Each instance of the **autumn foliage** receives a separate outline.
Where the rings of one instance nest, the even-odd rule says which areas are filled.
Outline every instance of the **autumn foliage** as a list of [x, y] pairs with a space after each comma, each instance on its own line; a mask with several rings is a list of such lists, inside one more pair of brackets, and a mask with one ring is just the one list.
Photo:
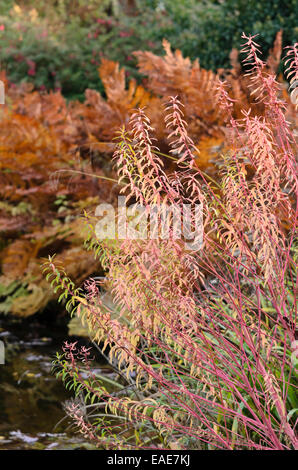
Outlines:
[[[183, 105], [184, 118], [188, 126], [188, 134], [193, 142], [193, 156], [200, 169], [214, 179], [218, 179], [220, 156], [229, 146], [227, 138], [226, 113], [218, 104], [218, 78], [226, 80], [229, 99], [237, 100], [231, 112], [234, 119], [242, 118], [241, 110], [252, 109], [252, 115], [263, 116], [265, 111], [264, 103], [256, 98], [250, 86], [249, 78], [241, 73], [236, 51], [232, 51], [231, 60], [232, 68], [228, 71], [220, 70], [216, 73], [202, 69], [197, 61], [193, 62], [183, 57], [180, 51], [172, 52], [169, 42], [164, 41], [165, 56], [159, 57], [150, 52], [136, 52], [139, 70], [145, 77], [143, 85], [138, 85], [134, 79], [127, 84], [124, 71], [117, 64], [104, 58], [98, 71], [105, 89], [105, 97], [95, 90], [86, 90], [84, 103], [74, 102], [67, 103], [60, 92], [43, 93], [32, 90], [29, 85], [13, 86], [2, 76], [6, 84], [6, 105], [1, 107], [0, 150], [1, 185], [0, 222], [1, 245], [0, 310], [20, 315], [30, 315], [44, 308], [53, 295], [40, 275], [40, 262], [45, 255], [57, 253], [67, 271], [79, 282], [98, 268], [90, 253], [85, 253], [81, 246], [83, 236], [79, 216], [87, 207], [90, 212], [101, 201], [111, 202], [119, 190], [116, 182], [101, 179], [96, 177], [115, 178], [110, 161], [116, 146], [114, 138], [121, 126], [130, 127], [130, 119], [134, 109], [144, 108], [153, 128], [161, 152], [167, 154], [170, 148], [168, 138], [170, 132], [164, 120], [163, 109], [170, 95], [177, 96]], [[279, 34], [267, 64], [261, 73], [276, 71], [281, 51], [281, 34]], [[286, 118], [291, 121], [295, 120], [294, 107], [284, 89], [283, 96], [287, 103]], [[166, 166], [165, 171], [171, 171], [171, 160], [162, 158]]]

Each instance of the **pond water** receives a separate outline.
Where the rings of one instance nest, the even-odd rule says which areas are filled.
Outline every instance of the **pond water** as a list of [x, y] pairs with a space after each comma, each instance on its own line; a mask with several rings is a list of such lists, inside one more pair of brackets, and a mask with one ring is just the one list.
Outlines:
[[77, 431], [70, 426], [70, 421], [65, 416], [62, 403], [71, 397], [62, 384], [51, 372], [52, 364], [56, 351], [60, 351], [64, 340], [69, 340], [66, 327], [57, 327], [41, 324], [34, 320], [18, 322], [4, 318], [0, 319], [0, 339], [5, 345], [5, 364], [0, 364], [0, 450], [11, 449], [82, 449], [93, 447], [85, 441]]

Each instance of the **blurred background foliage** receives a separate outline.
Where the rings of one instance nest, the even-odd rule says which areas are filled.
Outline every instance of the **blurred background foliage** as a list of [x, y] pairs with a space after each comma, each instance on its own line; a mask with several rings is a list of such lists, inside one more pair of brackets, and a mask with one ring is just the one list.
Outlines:
[[60, 89], [68, 99], [83, 99], [85, 88], [95, 89], [104, 93], [104, 87], [98, 75], [98, 68], [102, 57], [119, 62], [125, 69], [127, 77], [134, 77], [141, 81], [142, 77], [136, 67], [136, 60], [132, 53], [136, 50], [148, 50], [158, 54], [163, 54], [162, 39], [166, 38], [174, 49], [179, 48], [184, 55], [192, 59], [199, 58], [202, 67], [213, 70], [229, 67], [229, 54], [233, 47], [240, 48], [242, 31], [252, 34], [260, 34], [259, 42], [266, 58], [277, 32], [283, 29], [283, 46], [291, 44], [297, 40], [297, 0], [191, 0], [47, 0], [17, 0], [1, 0], [0, 5], [0, 32], [1, 48], [0, 53], [1, 67], [7, 71], [8, 77], [13, 83], [32, 82], [36, 89]]

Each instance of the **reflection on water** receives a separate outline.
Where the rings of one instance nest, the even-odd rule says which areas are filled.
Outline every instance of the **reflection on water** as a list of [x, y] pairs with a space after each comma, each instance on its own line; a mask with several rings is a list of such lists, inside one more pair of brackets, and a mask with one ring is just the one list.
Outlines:
[[66, 338], [66, 332], [42, 327], [36, 324], [22, 322], [14, 325], [0, 320], [0, 338], [5, 344], [5, 364], [0, 366], [0, 450], [11, 449], [74, 449], [90, 447], [74, 429], [69, 428], [70, 422], [64, 418], [65, 414], [63, 410], [62, 403], [71, 396], [64, 388], [61, 382], [51, 373], [52, 361], [57, 350], [61, 350], [61, 345]]

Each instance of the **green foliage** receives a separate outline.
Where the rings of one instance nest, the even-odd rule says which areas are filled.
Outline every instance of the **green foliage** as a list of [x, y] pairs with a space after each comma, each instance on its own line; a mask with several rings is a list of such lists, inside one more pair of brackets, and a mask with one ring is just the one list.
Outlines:
[[249, 32], [253, 35], [258, 33], [262, 37], [257, 39], [261, 46], [264, 56], [267, 55], [277, 32], [283, 28], [283, 37], [284, 45], [288, 45], [297, 40], [297, 23], [296, 19], [297, 5], [296, 0], [264, 0], [261, 2], [254, 0], [226, 0], [223, 2], [212, 2], [207, 10], [210, 12], [202, 17], [201, 24], [198, 23], [193, 30], [195, 36], [197, 32], [197, 43], [191, 47], [187, 46], [183, 53], [189, 53], [195, 48], [199, 51], [204, 50], [201, 62], [203, 66], [209, 68], [226, 67], [229, 63], [229, 53], [232, 47], [238, 48], [242, 42], [241, 37], [242, 32]]
[[58, 269], [57, 267], [53, 265], [53, 257], [49, 256], [49, 261], [44, 264], [43, 273], [47, 273], [46, 275], [46, 279], [50, 284], [54, 292], [60, 294], [57, 302], [62, 302], [64, 298], [66, 301], [66, 309], [71, 315], [74, 315], [77, 309], [78, 305], [78, 299], [82, 300], [79, 296], [82, 291], [80, 288], [75, 289], [75, 285], [66, 275], [65, 271], [61, 268]]
[[[242, 42], [241, 37], [242, 32], [249, 32], [253, 35], [258, 33], [262, 37], [258, 40], [266, 57], [277, 33], [282, 28], [284, 45], [289, 45], [297, 40], [297, 0], [264, 0], [260, 1], [256, 0], [203, 0], [199, 1], [191, 0], [184, 0], [177, 2], [169, 0], [148, 0], [144, 2], [156, 12], [161, 11], [171, 19], [172, 25], [167, 32], [167, 38], [175, 48], [181, 49], [184, 56], [188, 56], [192, 59], [199, 57], [202, 67], [215, 70], [220, 67], [229, 68], [229, 53], [233, 47], [238, 48]], [[166, 32], [161, 30], [160, 34]], [[159, 33], [154, 31], [154, 35]]]
[[28, 295], [26, 290], [26, 286], [17, 281], [7, 282], [7, 285], [0, 283], [0, 313], [8, 314], [11, 311], [13, 300], [18, 298], [20, 296], [24, 296]]

